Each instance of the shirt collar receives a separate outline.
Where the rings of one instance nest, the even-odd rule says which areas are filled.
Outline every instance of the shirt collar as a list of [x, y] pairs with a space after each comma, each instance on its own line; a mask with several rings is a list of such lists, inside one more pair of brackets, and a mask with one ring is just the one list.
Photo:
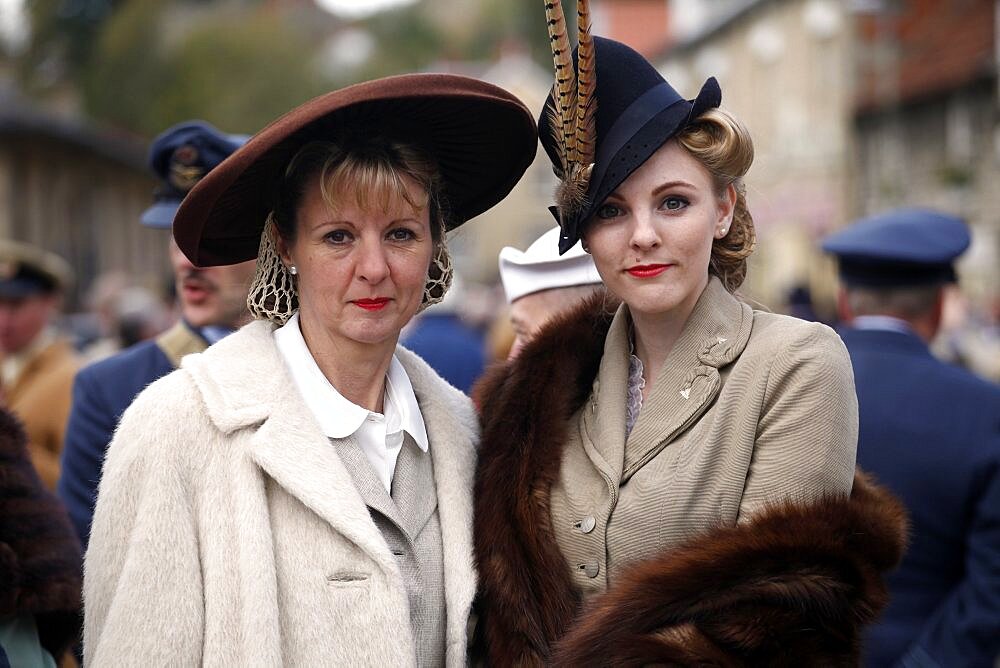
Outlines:
[[[333, 438], [344, 438], [353, 434], [363, 425], [370, 411], [348, 400], [339, 393], [324, 375], [307, 347], [301, 332], [298, 312], [286, 324], [274, 331], [275, 342], [292, 376], [293, 381], [310, 411], [316, 418], [326, 436]], [[393, 354], [386, 378], [386, 400], [392, 404], [390, 408], [398, 414], [400, 427], [410, 435], [421, 450], [427, 452], [428, 442], [425, 425], [408, 376], [398, 359]]]
[[398, 415], [401, 429], [410, 434], [417, 446], [424, 452], [428, 452], [428, 440], [425, 424], [410, 381], [406, 372], [399, 360], [393, 354], [387, 375], [386, 390], [387, 398]]
[[885, 330], [903, 333], [912, 334], [913, 330], [909, 323], [901, 319], [884, 315], [864, 315], [855, 317], [851, 324], [853, 328], [861, 330]]

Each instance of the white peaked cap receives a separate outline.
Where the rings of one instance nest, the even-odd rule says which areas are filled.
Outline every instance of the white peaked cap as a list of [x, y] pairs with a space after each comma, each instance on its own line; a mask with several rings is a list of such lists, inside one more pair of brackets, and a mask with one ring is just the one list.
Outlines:
[[543, 234], [523, 252], [513, 247], [504, 247], [499, 254], [499, 270], [508, 303], [526, 295], [545, 290], [582, 285], [599, 284], [602, 280], [590, 255], [583, 250], [579, 242], [562, 256], [558, 254], [560, 228], [556, 226]]

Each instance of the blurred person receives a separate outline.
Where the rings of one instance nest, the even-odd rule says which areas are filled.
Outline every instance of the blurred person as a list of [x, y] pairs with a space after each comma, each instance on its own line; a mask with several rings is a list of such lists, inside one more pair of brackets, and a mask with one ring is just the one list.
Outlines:
[[[152, 382], [176, 368], [184, 355], [200, 352], [249, 320], [246, 298], [254, 267], [253, 261], [222, 267], [198, 268], [192, 265], [171, 239], [169, 253], [182, 319], [154, 339], [146, 340], [80, 370], [73, 384], [72, 407], [66, 432], [62, 474], [57, 492], [66, 505], [81, 542], [86, 546], [105, 452], [121, 415], [139, 392]], [[155, 203], [142, 214], [141, 224], [152, 229], [169, 230], [175, 213], [185, 194], [203, 177], [244, 142], [246, 138], [225, 134], [203, 121], [187, 121], [165, 130], [152, 143], [149, 156], [150, 167], [159, 181]], [[145, 300], [133, 294], [139, 318], [148, 314], [142, 305]], [[121, 324], [129, 324], [127, 312]]]
[[402, 334], [401, 341], [402, 345], [422, 358], [443, 378], [467, 395], [483, 371], [486, 361], [486, 352], [482, 333], [466, 323], [459, 311], [465, 298], [465, 292], [460, 281], [456, 278], [444, 300], [418, 315]]
[[511, 360], [517, 356], [525, 344], [550, 320], [557, 315], [569, 311], [601, 290], [603, 284], [592, 259], [578, 243], [561, 256], [557, 250], [561, 229], [557, 226], [540, 235], [524, 252], [512, 247], [504, 247], [499, 254], [499, 270], [506, 297], [510, 307], [510, 321], [515, 335], [508, 356]]
[[0, 666], [19, 668], [53, 667], [62, 659], [62, 665], [73, 665], [67, 651], [77, 641], [81, 629], [82, 613], [81, 589], [82, 577], [80, 548], [64, 509], [51, 492], [45, 489], [28, 456], [26, 433], [16, 417], [6, 409], [0, 408]]
[[912, 524], [910, 546], [898, 569], [889, 576], [890, 604], [864, 641], [866, 666], [954, 666], [992, 668], [1000, 653], [1000, 387], [932, 357], [928, 345], [940, 327], [945, 287], [957, 280], [952, 263], [970, 244], [969, 230], [961, 219], [929, 209], [897, 209], [857, 222], [825, 239], [821, 247], [838, 258], [841, 286], [837, 306], [848, 327], [841, 332], [853, 362], [860, 412], [858, 463], [896, 493], [908, 507]]
[[172, 229], [178, 245], [197, 265], [212, 266], [258, 259], [248, 303], [257, 320], [199, 354], [187, 356], [179, 369], [149, 386], [126, 411], [108, 451], [86, 559], [84, 649], [88, 665], [464, 666], [475, 577], [472, 549], [472, 482], [479, 428], [471, 402], [416, 355], [397, 344], [402, 329], [419, 310], [442, 299], [452, 279], [445, 233], [492, 207], [512, 189], [535, 156], [534, 118], [516, 97], [496, 86], [458, 75], [418, 73], [365, 82], [312, 99], [271, 123], [196, 185], [181, 205]]
[[115, 272], [103, 275], [97, 279], [89, 292], [88, 305], [88, 314], [77, 319], [89, 318], [97, 327], [97, 333], [83, 339], [80, 355], [86, 365], [106, 358], [137, 343], [156, 336], [174, 323], [163, 300], [151, 291], [141, 286], [134, 286], [124, 273]]
[[7, 407], [15, 413], [24, 424], [27, 433], [29, 452], [43, 482], [50, 489], [54, 489], [59, 476], [60, 457], [70, 408], [72, 384], [79, 362], [71, 342], [57, 333], [53, 322], [60, 310], [62, 295], [72, 281], [72, 270], [61, 257], [32, 245], [9, 240], [0, 240], [0, 352], [2, 359], [0, 388]]
[[586, 5], [580, 1], [579, 69], [571, 62], [559, 2], [547, 6], [558, 78], [539, 118], [539, 136], [562, 182], [556, 194], [562, 253], [582, 240], [608, 290], [622, 300], [617, 309], [596, 299], [534, 336], [512, 361], [486, 374], [481, 393], [482, 435], [474, 496], [480, 620], [489, 662], [494, 665], [850, 665], [857, 661], [861, 629], [884, 603], [881, 573], [892, 566], [902, 550], [902, 511], [888, 495], [855, 475], [857, 409], [848, 354], [834, 331], [822, 325], [755, 310], [732, 294], [742, 284], [755, 236], [742, 180], [753, 159], [753, 142], [740, 120], [720, 108], [721, 90], [711, 77], [693, 101], [682, 98], [647, 60], [625, 44], [587, 34]]

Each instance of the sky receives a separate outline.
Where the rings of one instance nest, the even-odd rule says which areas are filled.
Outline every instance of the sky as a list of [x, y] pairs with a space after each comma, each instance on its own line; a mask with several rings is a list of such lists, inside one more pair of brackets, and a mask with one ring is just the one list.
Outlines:
[[[367, 16], [383, 10], [411, 4], [417, 0], [316, 0], [317, 5], [329, 12], [343, 16], [357, 18]], [[7, 2], [12, 0], [0, 0], [0, 2]]]
[[26, 35], [26, 26], [22, 0], [0, 0], [0, 47], [16, 48], [22, 44]]

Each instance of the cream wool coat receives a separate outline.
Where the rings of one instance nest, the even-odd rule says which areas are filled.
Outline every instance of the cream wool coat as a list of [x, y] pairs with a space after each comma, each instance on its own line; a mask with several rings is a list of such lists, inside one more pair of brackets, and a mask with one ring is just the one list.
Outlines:
[[[85, 661], [88, 666], [410, 666], [415, 662], [406, 591], [398, 566], [336, 451], [299, 397], [272, 339], [273, 325], [258, 320], [201, 354], [185, 357], [181, 368], [148, 387], [125, 413], [106, 460], [85, 567]], [[467, 625], [476, 585], [472, 556], [472, 481], [478, 430], [473, 404], [411, 352], [398, 347], [396, 352], [410, 378], [427, 427], [436, 484], [445, 573], [447, 666], [465, 664]]]

